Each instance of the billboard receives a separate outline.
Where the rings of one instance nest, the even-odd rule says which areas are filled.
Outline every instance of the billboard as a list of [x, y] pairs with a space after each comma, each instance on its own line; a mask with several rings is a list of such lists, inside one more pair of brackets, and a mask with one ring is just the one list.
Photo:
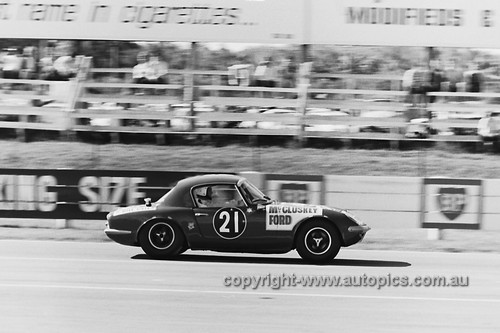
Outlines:
[[0, 218], [38, 218], [61, 219], [104, 219], [107, 213], [118, 207], [144, 203], [143, 199], [148, 197], [155, 201], [166, 193], [180, 180], [193, 175], [202, 174], [198, 172], [169, 172], [147, 171], [77, 170], [64, 170], [0, 169]]
[[482, 180], [466, 179], [427, 178], [423, 180], [422, 228], [427, 228], [450, 229], [480, 229], [482, 213]]
[[500, 48], [500, 41], [497, 37], [500, 32], [500, 2], [493, 0], [328, 0], [207, 0], [202, 2], [193, 0], [102, 0], [88, 1], [66, 0], [48, 0], [26, 1], [6, 0], [0, 3], [0, 38], [111, 40], [191, 42], [297, 44], [321, 44], [344, 45], [468, 47]]
[[378, 46], [468, 47], [489, 48], [500, 48], [500, 42], [497, 37], [500, 32], [500, 2], [493, 0], [437, 0], [315, 0], [310, 2], [311, 7], [310, 27], [308, 43], [313, 44], [371, 45]]
[[7, 0], [0, 3], [0, 38], [74, 39], [89, 40], [174, 41], [184, 42], [267, 43], [300, 43], [303, 39], [303, 0], [208, 0], [204, 1], [184, 0], [103, 0], [89, 1], [67, 0], [49, 0], [23, 1]]
[[266, 194], [272, 198], [282, 202], [288, 202], [319, 205], [324, 203], [324, 189], [323, 176], [309, 175], [293, 175], [271, 174], [265, 174]]
[[334, 0], [208, 0], [203, 2], [192, 0], [104, 0], [88, 1], [66, 0], [50, 0], [24, 1], [6, 0], [0, 3], [0, 38], [160, 41], [185, 42], [301, 44], [321, 44], [344, 45], [468, 47], [499, 48], [500, 44], [497, 37], [500, 32], [500, 3], [495, 0]]

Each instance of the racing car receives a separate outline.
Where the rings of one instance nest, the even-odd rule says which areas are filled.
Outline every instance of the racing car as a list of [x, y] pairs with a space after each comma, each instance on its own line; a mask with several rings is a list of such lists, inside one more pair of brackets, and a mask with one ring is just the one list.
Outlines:
[[237, 175], [217, 174], [190, 177], [182, 180], [156, 202], [146, 197], [145, 204], [119, 208], [107, 214], [105, 234], [112, 240], [123, 245], [140, 246], [147, 255], [156, 259], [165, 259], [175, 257], [188, 249], [195, 250], [209, 250], [223, 252], [258, 253], [286, 253], [295, 249], [304, 260], [312, 263], [323, 264], [332, 261], [338, 253], [341, 247], [346, 247], [360, 242], [370, 228], [346, 210], [317, 205], [279, 202], [271, 199], [245, 178]]

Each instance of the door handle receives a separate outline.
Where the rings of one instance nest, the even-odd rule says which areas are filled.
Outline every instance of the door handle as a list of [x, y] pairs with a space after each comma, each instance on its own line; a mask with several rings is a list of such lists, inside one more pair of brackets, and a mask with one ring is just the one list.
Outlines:
[[197, 217], [206, 216], [210, 215], [207, 213], [195, 213], [196, 218]]

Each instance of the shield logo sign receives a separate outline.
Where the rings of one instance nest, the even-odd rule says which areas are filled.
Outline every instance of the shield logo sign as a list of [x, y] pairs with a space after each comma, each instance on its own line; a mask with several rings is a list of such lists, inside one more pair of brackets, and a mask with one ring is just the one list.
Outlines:
[[438, 203], [441, 213], [446, 216], [450, 220], [454, 220], [462, 214], [466, 205], [466, 189], [462, 187], [440, 187], [437, 197]]
[[307, 184], [303, 183], [283, 183], [280, 190], [279, 195], [279, 200], [282, 202], [307, 203], [309, 203], [308, 195], [309, 191]]

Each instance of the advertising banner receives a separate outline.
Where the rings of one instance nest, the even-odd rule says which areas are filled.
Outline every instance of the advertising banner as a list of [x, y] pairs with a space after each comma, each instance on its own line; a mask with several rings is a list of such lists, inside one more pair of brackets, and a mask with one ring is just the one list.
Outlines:
[[0, 218], [38, 218], [61, 219], [104, 219], [107, 213], [121, 206], [126, 206], [144, 203], [143, 199], [148, 197], [155, 201], [165, 194], [181, 179], [201, 173], [191, 172], [124, 171], [68, 170], [42, 170], [0, 169]]
[[310, 204], [324, 204], [323, 176], [291, 175], [284, 175], [268, 174], [265, 176], [266, 184], [266, 193], [273, 199], [283, 202]]
[[313, 44], [382, 46], [465, 47], [500, 48], [500, 41], [497, 37], [500, 32], [500, 3], [496, 0], [331, 0], [208, 0], [203, 2], [191, 0], [100, 0], [93, 1], [57, 0], [18, 1], [6, 0], [0, 3], [0, 38], [70, 39], [191, 42], [296, 44]]
[[481, 180], [457, 179], [448, 179], [426, 178], [424, 182], [422, 218], [422, 227], [427, 228], [450, 229], [480, 229], [482, 212], [482, 184]]
[[500, 2], [496, 0], [438, 0], [334, 0], [310, 0], [311, 10], [309, 38], [309, 44], [328, 44], [388, 46], [459, 47], [471, 47], [494, 48], [500, 47], [498, 36], [500, 32]]
[[167, 41], [193, 42], [256, 43], [299, 43], [304, 40], [302, 34], [304, 25], [303, 0], [209, 0], [205, 1], [183, 0], [106, 0], [88, 1], [66, 0], [51, 0], [23, 1], [7, 0], [0, 3], [0, 38], [74, 39], [93, 40]]

